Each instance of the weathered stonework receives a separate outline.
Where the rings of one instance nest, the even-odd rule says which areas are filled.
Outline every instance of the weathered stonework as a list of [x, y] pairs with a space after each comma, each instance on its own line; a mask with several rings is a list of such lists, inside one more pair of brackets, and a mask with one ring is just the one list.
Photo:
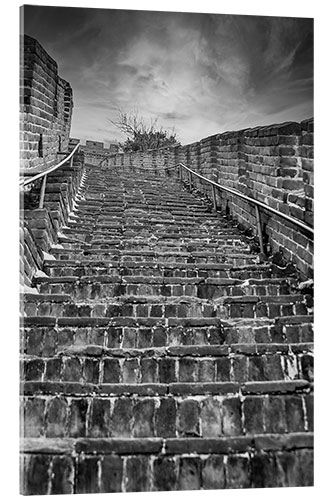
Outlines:
[[[313, 205], [314, 189], [313, 183], [314, 179], [313, 166], [314, 161], [313, 132], [313, 118], [300, 123], [290, 122], [219, 134], [205, 138], [193, 144], [139, 153], [119, 153], [113, 156], [111, 164], [158, 170], [172, 167], [181, 162], [206, 177], [224, 186], [235, 189], [246, 195], [254, 198], [283, 213], [291, 216], [313, 227], [314, 209]], [[261, 213], [267, 253], [283, 252], [285, 258], [293, 262], [304, 276], [312, 277], [313, 269], [313, 241], [298, 229], [274, 215]], [[257, 223], [254, 206], [230, 194], [221, 192], [217, 200], [219, 209], [231, 216], [245, 228], [249, 228], [256, 234]], [[212, 188], [203, 182], [194, 179], [194, 185], [212, 199]]]
[[70, 84], [59, 76], [57, 63], [50, 57], [37, 40], [24, 34], [21, 39], [21, 64], [20, 87], [20, 165], [21, 171], [29, 170], [30, 172], [45, 170], [61, 158], [58, 153], [67, 152], [73, 105], [72, 90]]
[[[85, 163], [92, 165], [99, 165], [101, 162], [103, 160], [110, 157], [112, 153], [113, 154], [118, 152], [118, 144], [114, 143], [111, 143], [109, 148], [105, 148], [103, 142], [87, 140], [85, 145], [80, 146], [80, 151], [84, 152]], [[72, 143], [78, 139], [70, 139]]]
[[[245, 227], [255, 228], [253, 209], [230, 195], [219, 197], [220, 215], [200, 192], [212, 193], [202, 185], [181, 185], [174, 168], [179, 161], [223, 185], [227, 185], [311, 224], [313, 211], [313, 122], [306, 121], [220, 134], [187, 146], [135, 154], [113, 154], [96, 141], [88, 141], [74, 159], [48, 175], [43, 209], [37, 208], [40, 186], [37, 181], [23, 199], [21, 254], [23, 292], [21, 298], [21, 493], [26, 495], [309, 486], [313, 485], [313, 292], [310, 281], [300, 283], [298, 277], [273, 259], [263, 262], [256, 250], [251, 234], [236, 226], [232, 217]], [[24, 133], [34, 134], [37, 126], [48, 139], [47, 157], [40, 156], [38, 141], [36, 169], [56, 159], [54, 142], [59, 130], [67, 132], [65, 93], [52, 109], [54, 93], [61, 94], [55, 64], [32, 38], [25, 58], [33, 68], [31, 84], [23, 88], [35, 89], [45, 78], [47, 91], [36, 103], [35, 92], [26, 92], [25, 112], [29, 118]], [[284, 251], [304, 272], [312, 269], [311, 241], [273, 217], [265, 220], [266, 246]], [[71, 138], [70, 150], [80, 141]]]

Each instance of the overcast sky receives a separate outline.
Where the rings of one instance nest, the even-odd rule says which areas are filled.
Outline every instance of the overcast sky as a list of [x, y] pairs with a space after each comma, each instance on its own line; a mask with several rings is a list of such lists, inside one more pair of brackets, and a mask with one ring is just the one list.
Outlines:
[[308, 19], [177, 13], [56, 7], [24, 6], [24, 32], [37, 39], [58, 64], [60, 76], [70, 82], [74, 95], [74, 108], [71, 137], [100, 140], [108, 144], [111, 139], [125, 139], [108, 120], [117, 118], [117, 108], [127, 112], [134, 110], [148, 119], [159, 116], [159, 124], [167, 128], [174, 127], [181, 142], [186, 144], [219, 132], [292, 120], [297, 121], [313, 116], [313, 21]]

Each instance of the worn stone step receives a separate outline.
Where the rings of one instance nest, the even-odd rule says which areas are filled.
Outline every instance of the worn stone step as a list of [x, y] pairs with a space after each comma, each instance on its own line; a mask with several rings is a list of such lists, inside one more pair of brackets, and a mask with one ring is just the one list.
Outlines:
[[[165, 258], [165, 254], [147, 250], [144, 255], [147, 259], [152, 258], [152, 262], [155, 266], [160, 265], [164, 268], [164, 275], [169, 276], [182, 276], [192, 278], [198, 277], [203, 278], [228, 278], [241, 280], [270, 278], [271, 274], [270, 267], [266, 264], [259, 265], [234, 266], [230, 263], [202, 263], [198, 264], [188, 263], [182, 263], [184, 258], [191, 258], [186, 254], [182, 253], [181, 258], [181, 264], [175, 261], [176, 257], [174, 253], [171, 254], [172, 261], [166, 264], [155, 260]], [[45, 260], [43, 269], [46, 274], [53, 277], [60, 276], [70, 276], [117, 275], [121, 268], [124, 275], [134, 275], [137, 269], [145, 269], [146, 262], [138, 262], [136, 259], [137, 255], [130, 251], [123, 250], [122, 252], [114, 252], [113, 258], [96, 260], [90, 260], [88, 253], [85, 260]], [[118, 262], [120, 254], [123, 260]], [[152, 265], [149, 265], [149, 271]], [[132, 257], [136, 260], [133, 262]], [[167, 252], [167, 256], [171, 255]]]
[[54, 355], [68, 345], [88, 345], [93, 344], [108, 348], [154, 348], [158, 347], [244, 344], [254, 346], [258, 344], [295, 344], [300, 343], [300, 350], [303, 343], [307, 344], [313, 342], [313, 317], [309, 316], [296, 316], [274, 319], [267, 318], [251, 319], [222, 320], [217, 318], [148, 318], [116, 317], [118, 318], [28, 316], [24, 318], [21, 342], [21, 350], [28, 355]]
[[236, 436], [251, 436], [259, 434], [306, 432], [313, 430], [313, 407], [312, 386], [308, 381], [299, 381], [255, 382], [236, 384], [228, 382], [214, 383], [128, 384], [96, 384], [68, 382], [47, 382], [27, 381], [21, 385], [21, 398], [26, 437], [77, 437], [100, 438], [120, 437], [125, 438], [147, 437], [176, 438], [196, 437], [200, 439]]
[[[24, 380], [93, 383], [117, 383], [121, 384], [134, 383], [140, 384], [151, 383], [169, 383], [182, 382], [201, 383], [222, 382], [277, 381], [301, 379], [313, 381], [313, 344], [238, 344], [219, 346], [179, 346], [159, 348], [127, 349], [107, 348], [99, 345], [88, 344], [86, 345], [71, 345], [60, 347], [51, 357], [49, 351], [42, 357], [25, 353], [22, 362], [22, 376]], [[29, 351], [27, 342], [26, 352]]]
[[[313, 436], [311, 432], [286, 434], [259, 434], [252, 437], [196, 438], [122, 438], [27, 438], [22, 442], [21, 449], [26, 470], [22, 491], [26, 495], [47, 494], [99, 493], [180, 490], [281, 487], [313, 486]], [[294, 473], [290, 475], [290, 463]]]
[[126, 251], [121, 249], [119, 244], [122, 240], [113, 240], [114, 244], [109, 249], [105, 248], [96, 248], [93, 244], [89, 249], [84, 248], [79, 251], [71, 249], [59, 248], [53, 248], [52, 253], [57, 260], [86, 260], [88, 257], [93, 260], [110, 259], [114, 259], [119, 255], [119, 260], [124, 261], [143, 262], [143, 265], [156, 260], [157, 265], [163, 265], [163, 260], [172, 262], [173, 255], [177, 261], [185, 264], [190, 263], [194, 264], [207, 263], [231, 263], [235, 266], [242, 266], [261, 262], [258, 255], [243, 253], [236, 253], [228, 254], [221, 252], [195, 251], [178, 253], [172, 252], [166, 252], [159, 254], [153, 250], [141, 251]]
[[128, 269], [124, 267], [119, 267], [119, 275], [109, 276], [83, 276], [79, 278], [74, 276], [64, 277], [40, 277], [33, 280], [41, 294], [70, 294], [73, 300], [89, 300], [109, 298], [124, 295], [182, 296], [195, 297], [212, 300], [222, 297], [251, 295], [262, 296], [287, 294], [291, 293], [290, 283], [285, 280], [276, 279], [256, 280], [235, 280], [231, 279], [176, 276], [170, 276], [169, 270], [164, 268], [149, 268], [141, 269], [142, 274], [135, 268]]
[[122, 295], [108, 299], [84, 300], [73, 302], [69, 295], [43, 294], [25, 294], [23, 301], [24, 313], [28, 316], [55, 316], [114, 317], [125, 316], [159, 318], [187, 318], [191, 317], [198, 318], [214, 317], [223, 318], [255, 318], [268, 317], [273, 318], [296, 315], [305, 315], [309, 312], [306, 302], [306, 298], [302, 295], [285, 295], [259, 296], [251, 295], [222, 297], [214, 300], [203, 299], [191, 296], [177, 296], [173, 297], [146, 295]]

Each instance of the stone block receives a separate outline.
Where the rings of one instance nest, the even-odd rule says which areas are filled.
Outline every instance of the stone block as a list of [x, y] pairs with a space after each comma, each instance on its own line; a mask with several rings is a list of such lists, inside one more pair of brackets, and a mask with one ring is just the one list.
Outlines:
[[126, 461], [125, 486], [125, 492], [145, 492], [149, 490], [149, 480], [150, 470], [148, 458], [144, 456], [141, 455], [137, 456], [128, 457]]
[[155, 407], [154, 400], [150, 399], [144, 399], [138, 401], [134, 404], [133, 413], [134, 420], [133, 423], [133, 437], [154, 437], [154, 417]]
[[161, 457], [155, 459], [153, 465], [153, 473], [154, 489], [158, 491], [172, 491], [176, 489], [177, 483], [177, 468], [176, 463], [174, 458]]
[[179, 490], [199, 490], [201, 487], [201, 464], [199, 458], [191, 457], [181, 457], [179, 463]]
[[64, 398], [56, 397], [49, 402], [47, 409], [46, 428], [46, 437], [64, 437], [66, 434], [66, 424], [68, 407], [67, 402]]
[[222, 403], [223, 417], [223, 434], [226, 436], [233, 436], [242, 434], [242, 423], [241, 404], [240, 399], [236, 397], [224, 398]]
[[96, 438], [99, 437], [108, 437], [110, 430], [110, 401], [106, 399], [98, 398], [94, 398], [92, 402], [91, 412], [89, 426], [89, 436]]
[[100, 489], [101, 493], [110, 493], [121, 492], [121, 488], [123, 475], [123, 460], [121, 457], [109, 455], [106, 455], [101, 462], [101, 487]]
[[183, 401], [179, 403], [178, 410], [178, 426], [177, 424], [178, 432], [183, 436], [199, 436], [199, 405], [198, 401], [189, 399]]
[[222, 411], [220, 403], [212, 398], [207, 398], [202, 402], [201, 415], [201, 421], [202, 437], [220, 437], [222, 434]]

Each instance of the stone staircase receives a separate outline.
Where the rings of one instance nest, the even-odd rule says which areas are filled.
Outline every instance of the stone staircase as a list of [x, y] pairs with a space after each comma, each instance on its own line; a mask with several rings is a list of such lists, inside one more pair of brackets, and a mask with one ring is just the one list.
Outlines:
[[86, 166], [82, 184], [68, 226], [62, 228], [58, 243], [44, 262], [44, 273], [38, 272], [33, 283], [39, 293], [26, 293], [23, 298], [22, 347], [22, 492], [26, 494], [52, 494], [298, 486], [312, 485], [313, 435], [313, 359], [312, 298], [295, 277], [267, 262], [260, 262], [259, 255], [252, 252], [249, 240], [229, 221], [216, 212], [196, 193], [185, 190], [175, 178], [161, 171], [92, 167]]

